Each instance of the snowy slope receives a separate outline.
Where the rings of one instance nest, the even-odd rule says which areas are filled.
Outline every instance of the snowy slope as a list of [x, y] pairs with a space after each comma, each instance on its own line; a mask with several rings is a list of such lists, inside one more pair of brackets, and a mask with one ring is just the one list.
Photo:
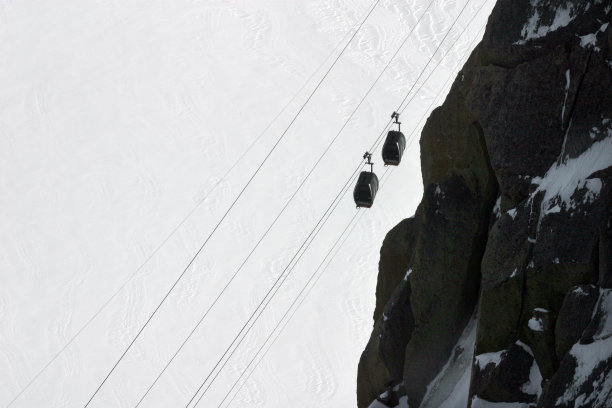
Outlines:
[[[59, 0], [42, 2], [0, 2], [0, 51], [5, 61], [0, 67], [0, 229], [0, 405], [19, 407], [82, 407], [271, 148], [323, 74], [325, 67], [315, 75], [225, 180], [217, 182], [300, 89], [305, 82], [368, 11], [371, 1], [326, 0], [308, 1], [90, 1]], [[382, 1], [173, 293], [94, 400], [91, 407], [133, 407], [319, 157], [430, 1]], [[417, 142], [411, 144], [401, 167], [391, 171], [374, 207], [363, 214], [343, 249], [232, 405], [243, 407], [333, 407], [354, 405], [357, 360], [371, 328], [378, 250], [385, 233], [397, 222], [412, 214], [422, 193]], [[438, 0], [253, 257], [141, 406], [146, 407], [183, 407], [320, 217], [415, 80], [465, 2]], [[199, 406], [216, 406], [352, 216], [355, 209], [349, 194]], [[480, 31], [494, 2], [489, 0], [401, 118], [407, 136], [420, 120]], [[134, 278], [18, 398], [13, 400], [132, 274]], [[442, 49], [451, 44], [483, 1], [471, 0]], [[205, 196], [207, 198], [157, 252], [157, 248]], [[383, 173], [378, 153], [375, 159], [379, 175]], [[429, 70], [445, 55], [439, 52]]]

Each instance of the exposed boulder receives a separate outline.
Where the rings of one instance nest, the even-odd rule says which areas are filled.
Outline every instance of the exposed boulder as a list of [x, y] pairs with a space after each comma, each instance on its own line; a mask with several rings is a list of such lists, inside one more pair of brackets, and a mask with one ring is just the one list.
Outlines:
[[485, 401], [494, 402], [536, 403], [538, 398], [541, 376], [535, 363], [533, 355], [528, 347], [520, 342], [512, 343], [506, 350], [478, 355], [475, 359], [473, 381], [472, 388], [479, 398]]

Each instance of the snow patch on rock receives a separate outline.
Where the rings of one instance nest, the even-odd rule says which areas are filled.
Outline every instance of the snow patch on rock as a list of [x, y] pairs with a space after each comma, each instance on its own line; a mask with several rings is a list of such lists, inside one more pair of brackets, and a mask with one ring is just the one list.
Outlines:
[[492, 402], [478, 398], [479, 397], [473, 397], [471, 407], [474, 408], [529, 408], [530, 404], [526, 403], [508, 402]]
[[531, 5], [534, 9], [534, 13], [523, 27], [521, 31], [522, 39], [514, 43], [517, 44], [523, 44], [530, 40], [544, 37], [550, 33], [560, 28], [567, 26], [577, 16], [575, 13], [575, 7], [573, 3], [568, 3], [564, 6], [559, 7], [556, 11], [555, 17], [550, 25], [541, 24], [538, 8], [543, 1], [541, 0], [530, 0]]
[[575, 406], [579, 407], [587, 404], [594, 407], [603, 407], [606, 402], [605, 398], [612, 390], [612, 379], [609, 375], [606, 380], [600, 376], [593, 384], [597, 391], [589, 395], [577, 395], [582, 386], [586, 383], [596, 367], [602, 362], [612, 358], [612, 289], [601, 289], [597, 306], [595, 308], [593, 313], [603, 312], [604, 316], [598, 331], [593, 337], [593, 342], [589, 344], [584, 344], [576, 343], [569, 352], [576, 360], [577, 366], [574, 372], [574, 376], [565, 393], [556, 401], [556, 405], [563, 405], [575, 399], [576, 401]]
[[534, 355], [530, 347], [526, 344], [519, 340], [515, 342], [515, 344], [522, 348], [525, 351], [533, 357]]
[[500, 363], [503, 356], [506, 352], [506, 350], [501, 350], [501, 351], [485, 353], [476, 356], [475, 361], [478, 366], [481, 370], [485, 368], [488, 365], [492, 363], [496, 366]]
[[497, 219], [499, 217], [501, 213], [501, 196], [498, 197], [493, 209], [493, 213]]
[[610, 23], [606, 22], [595, 32], [583, 36], [579, 36], [581, 41], [580, 43], [581, 47], [586, 48], [590, 47], [596, 51], [600, 51], [600, 49], [597, 45], [597, 36], [599, 32], [605, 32], [609, 24]]
[[448, 360], [434, 380], [428, 385], [427, 390], [420, 408], [463, 408], [467, 406], [469, 395], [469, 390], [474, 347], [476, 336], [477, 319], [473, 317], [464, 330]]
[[521, 391], [527, 394], [531, 395], [535, 395], [539, 398], [542, 392], [542, 388], [541, 385], [543, 377], [542, 376], [538, 364], [534, 358], [530, 371], [530, 375], [528, 381], [522, 385]]
[[369, 406], [368, 408], [388, 408], [388, 406], [377, 400], [374, 400]]
[[571, 79], [570, 76], [570, 69], [568, 69], [567, 68], [565, 76], [566, 76], [565, 96], [562, 109], [561, 118], [561, 122], [563, 125], [565, 115], [566, 105], [570, 84]]
[[544, 330], [542, 321], [541, 320], [541, 319], [534, 317], [532, 317], [528, 322], [528, 327], [533, 331], [542, 331]]
[[565, 159], [552, 165], [543, 177], [535, 177], [531, 182], [538, 186], [530, 198], [531, 201], [538, 193], [544, 192], [540, 217], [550, 213], [559, 212], [561, 208], [568, 209], [575, 208], [577, 203], [573, 201], [572, 197], [576, 190], [587, 188], [582, 203], [592, 202], [600, 193], [603, 183], [598, 179], [587, 179], [592, 173], [612, 166], [612, 129], [607, 129], [608, 137], [595, 143], [578, 157]]
[[517, 212], [516, 208], [514, 208], [509, 210], [505, 213], [507, 214], [514, 220], [516, 218]]
[[545, 209], [544, 215], [555, 213], [557, 213], [561, 212], [561, 207], [558, 205], [554, 205], [554, 206], [546, 210]]
[[580, 287], [576, 287], [572, 292], [576, 294], [582, 296], [584, 296], [589, 295]]

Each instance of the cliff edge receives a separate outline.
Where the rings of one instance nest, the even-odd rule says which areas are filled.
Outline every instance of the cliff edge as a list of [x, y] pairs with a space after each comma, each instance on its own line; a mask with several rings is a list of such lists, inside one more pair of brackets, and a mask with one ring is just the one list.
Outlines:
[[424, 195], [416, 213], [388, 233], [381, 250], [373, 332], [359, 362], [357, 395], [358, 407], [380, 406], [441, 407], [612, 407], [612, 26], [612, 2], [608, 0], [576, 1], [552, 0], [497, 0], [483, 38], [458, 75], [443, 105], [433, 111], [423, 130], [420, 143]]

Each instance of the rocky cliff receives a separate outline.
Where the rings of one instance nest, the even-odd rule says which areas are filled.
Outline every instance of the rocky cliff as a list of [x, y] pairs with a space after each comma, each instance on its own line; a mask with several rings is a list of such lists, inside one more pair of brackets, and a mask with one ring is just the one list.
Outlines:
[[464, 407], [612, 407], [612, 26], [611, 0], [570, 1], [560, 0], [499, 0], [490, 16], [484, 37], [458, 75], [443, 105], [434, 110], [423, 129], [420, 142], [424, 195], [416, 213], [388, 233], [381, 250], [373, 332], [360, 361], [358, 371], [358, 406]]

